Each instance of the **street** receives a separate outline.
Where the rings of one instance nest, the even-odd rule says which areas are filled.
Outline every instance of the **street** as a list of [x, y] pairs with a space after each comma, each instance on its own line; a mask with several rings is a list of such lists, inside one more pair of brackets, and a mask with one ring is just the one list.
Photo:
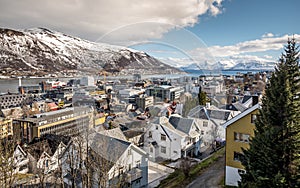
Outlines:
[[222, 156], [224, 157], [218, 159], [213, 165], [209, 167], [195, 180], [186, 187], [188, 188], [221, 188], [221, 186], [219, 184], [224, 176], [225, 158], [225, 156]]

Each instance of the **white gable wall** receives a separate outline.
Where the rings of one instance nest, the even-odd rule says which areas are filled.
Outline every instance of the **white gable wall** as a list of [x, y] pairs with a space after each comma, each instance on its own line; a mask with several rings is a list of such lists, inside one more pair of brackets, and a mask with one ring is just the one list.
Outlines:
[[[182, 144], [185, 144], [184, 139], [174, 131], [164, 126], [164, 131], [161, 126], [161, 125], [156, 124], [152, 124], [151, 126], [146, 132], [144, 136], [144, 150], [149, 154], [151, 159], [154, 160], [158, 157], [160, 157], [166, 159], [170, 159], [175, 160], [181, 157], [181, 148]], [[150, 144], [155, 141], [157, 145], [158, 146], [154, 147]], [[166, 136], [166, 140], [162, 140], [161, 137], [162, 134]], [[152, 138], [149, 137], [149, 132], [151, 132]], [[150, 147], [151, 149], [152, 147], [152, 153], [151, 151]], [[165, 151], [164, 149], [163, 147], [165, 147]]]
[[129, 171], [135, 168], [142, 170], [142, 177], [139, 181], [132, 184], [132, 187], [139, 187], [144, 186], [148, 184], [148, 158], [146, 152], [143, 151], [135, 146], [136, 145], [131, 144], [127, 149], [121, 156], [113, 167], [109, 170], [108, 175], [109, 175], [109, 179], [111, 179], [118, 176], [119, 174], [119, 169], [122, 168], [124, 172]]

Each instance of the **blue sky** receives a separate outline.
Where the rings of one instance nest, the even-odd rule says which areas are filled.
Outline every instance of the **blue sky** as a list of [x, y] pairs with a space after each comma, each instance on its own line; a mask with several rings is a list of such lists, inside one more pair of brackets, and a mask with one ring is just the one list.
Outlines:
[[194, 62], [198, 63], [218, 61], [230, 65], [242, 62], [261, 61], [259, 62], [277, 61], [288, 38], [294, 34], [296, 41], [300, 42], [300, 25], [298, 21], [300, 17], [300, 0], [294, 0], [121, 0], [88, 0], [70, 0], [66, 1], [56, 0], [47, 0], [43, 1], [29, 0], [16, 1], [6, 0], [0, 0], [0, 27], [6, 27], [16, 29], [24, 29], [38, 27], [43, 27], [93, 41], [127, 46], [144, 51], [174, 66], [184, 66]]
[[[271, 46], [274, 42], [278, 43], [278, 40], [281, 39], [282, 47], [288, 37], [286, 35], [292, 36], [293, 34], [297, 38], [300, 31], [300, 24], [297, 23], [300, 17], [300, 13], [299, 9], [300, 5], [300, 1], [294, 0], [280, 1], [282, 0], [232, 0], [230, 1], [223, 1], [220, 14], [213, 16], [208, 13], [198, 16], [198, 20], [197, 24], [183, 28], [182, 30], [188, 30], [200, 38], [199, 45], [205, 45], [209, 48], [210, 47], [219, 46], [223, 47], [234, 46], [240, 43], [251, 42], [255, 45], [260, 45], [260, 40], [270, 38], [269, 45], [268, 42], [262, 43], [263, 47], [257, 49], [257, 51], [253, 50], [239, 54], [233, 54], [234, 59], [243, 59], [267, 61], [277, 61], [283, 49], [281, 48]], [[167, 39], [173, 39], [176, 46], [180, 46], [187, 51], [193, 50], [190, 48], [198, 48], [190, 44], [193, 39], [187, 40], [181, 40], [181, 34], [185, 31], [181, 32], [172, 30], [164, 35], [159, 41], [171, 41]], [[174, 48], [172, 53], [160, 53], [155, 49], [160, 48], [156, 45], [140, 45], [132, 47], [140, 50], [144, 50], [157, 57], [166, 58], [170, 56], [177, 58], [183, 57], [186, 55], [174, 52], [178, 50]], [[231, 55], [220, 58], [214, 57], [218, 60], [220, 59], [227, 60], [231, 58]], [[166, 51], [172, 51], [172, 48], [161, 47]], [[213, 57], [214, 55], [214, 51], [209, 51]], [[200, 44], [202, 40], [203, 44]], [[179, 45], [176, 43], [182, 43]]]
[[296, 0], [232, 0], [230, 1], [224, 1], [223, 4], [224, 11], [215, 17], [204, 15], [202, 19], [200, 15], [200, 22], [193, 27], [189, 27], [188, 29], [203, 39], [207, 45], [231, 45], [239, 42], [257, 39], [261, 37], [263, 34], [270, 33], [281, 36], [287, 34], [297, 34], [300, 30], [300, 24], [296, 24], [300, 17], [300, 13], [299, 9], [300, 5], [300, 1]]

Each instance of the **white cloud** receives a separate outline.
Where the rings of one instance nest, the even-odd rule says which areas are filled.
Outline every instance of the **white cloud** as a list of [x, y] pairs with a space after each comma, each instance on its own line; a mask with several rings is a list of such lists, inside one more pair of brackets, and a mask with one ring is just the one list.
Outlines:
[[266, 34], [262, 35], [262, 38], [270, 38], [276, 36], [272, 33], [264, 33]]
[[[277, 62], [277, 59], [280, 55], [280, 50], [282, 50], [288, 39], [294, 37], [297, 42], [300, 41], [300, 34], [296, 34], [292, 36], [287, 35], [269, 38], [263, 37], [259, 39], [248, 41], [241, 42], [234, 45], [224, 46], [217, 46], [203, 47], [192, 50], [188, 53], [192, 59], [196, 62], [200, 63], [207, 62], [211, 65], [215, 64], [217, 62], [221, 63], [227, 68], [231, 67], [236, 64], [242, 62], [246, 63], [257, 62], [267, 63], [268, 62]], [[275, 51], [278, 50], [278, 57], [269, 56], [268, 51]], [[265, 51], [267, 55], [262, 55]]]
[[[286, 35], [279, 37], [268, 38], [264, 38], [238, 43], [234, 45], [226, 46], [211, 46], [204, 50], [208, 50], [215, 58], [222, 57], [227, 57], [234, 56], [242, 54], [259, 52], [263, 52], [271, 50], [278, 50], [282, 49], [284, 45], [285, 45], [288, 39], [293, 37], [297, 40], [295, 41], [300, 41], [300, 35], [298, 34], [294, 34], [296, 35], [290, 36]], [[203, 56], [203, 48], [199, 48], [192, 51], [191, 50], [191, 54], [195, 57], [199, 56]]]
[[231, 59], [235, 61], [242, 61], [240, 60], [249, 61], [255, 61], [264, 62], [268, 62], [269, 60], [263, 57], [261, 57], [253, 55], [239, 55], [235, 56], [232, 56], [228, 58]]
[[114, 39], [113, 37], [126, 38], [122, 40], [145, 40], [149, 38], [162, 36], [162, 34], [176, 27], [181, 27], [192, 26], [198, 22], [198, 16], [208, 13], [214, 16], [221, 13], [221, 4], [223, 0], [139, 0], [111, 0], [107, 1], [101, 0], [68, 0], [64, 1], [56, 0], [41, 1], [31, 0], [14, 1], [8, 0], [0, 0], [0, 23], [1, 27], [9, 27], [21, 29], [31, 27], [45, 27], [81, 37], [91, 40], [95, 40], [99, 37], [106, 33], [113, 31], [109, 38]]

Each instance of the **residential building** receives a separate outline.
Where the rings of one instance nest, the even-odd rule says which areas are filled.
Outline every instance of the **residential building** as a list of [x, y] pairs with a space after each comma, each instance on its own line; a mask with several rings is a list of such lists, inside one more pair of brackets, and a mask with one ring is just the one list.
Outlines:
[[239, 111], [235, 111], [227, 110], [220, 109], [208, 103], [206, 106], [203, 106], [199, 105], [194, 108], [189, 112], [187, 116], [194, 119], [199, 125], [199, 127], [201, 131], [202, 141], [202, 146], [200, 147], [209, 146], [215, 146], [215, 142], [218, 141], [224, 141], [225, 139], [225, 128], [221, 125], [235, 116], [240, 113]]
[[247, 149], [249, 146], [249, 139], [254, 136], [255, 122], [257, 115], [259, 111], [260, 105], [256, 104], [233, 118], [226, 122], [223, 126], [226, 130], [226, 156], [225, 179], [225, 185], [234, 186], [238, 186], [238, 182], [241, 178], [239, 174], [244, 173], [244, 168], [241, 163], [240, 160], [242, 156], [242, 148]]
[[13, 156], [15, 167], [14, 173], [17, 174], [25, 174], [29, 172], [29, 166], [30, 158], [26, 152], [24, 151], [20, 145], [16, 145], [18, 146], [15, 148]]
[[14, 161], [15, 168], [14, 172], [15, 174], [36, 173], [42, 173], [47, 174], [51, 172], [54, 172], [59, 169], [59, 156], [65, 149], [70, 139], [70, 137], [54, 135], [46, 135], [42, 137], [34, 139], [31, 143], [23, 146], [17, 145], [14, 151], [13, 157]]
[[172, 159], [170, 160], [175, 160], [183, 157], [190, 156], [194, 156], [198, 155], [200, 151], [201, 139], [201, 131], [198, 124], [192, 119], [188, 118], [184, 118], [177, 116], [172, 115], [170, 118], [160, 117], [156, 122], [152, 123], [144, 135], [144, 150], [150, 155], [150, 159], [154, 161]]
[[[118, 187], [122, 185], [124, 187], [131, 187], [135, 188], [144, 187], [148, 184], [148, 158], [146, 152], [145, 152], [133, 144], [124, 140], [118, 139], [117, 136], [113, 137], [109, 136], [114, 132], [106, 132], [105, 135], [101, 133], [93, 133], [89, 135], [88, 144], [89, 148], [88, 155], [83, 156], [89, 156], [87, 161], [85, 157], [85, 169], [89, 169], [91, 178], [90, 183], [92, 187]], [[74, 144], [67, 145], [67, 148], [61, 156], [62, 168], [62, 174], [64, 178], [64, 183], [68, 186], [73, 185], [71, 172], [80, 170], [80, 160], [75, 158], [79, 156], [79, 148]], [[82, 185], [82, 181], [78, 180], [77, 185]]]

